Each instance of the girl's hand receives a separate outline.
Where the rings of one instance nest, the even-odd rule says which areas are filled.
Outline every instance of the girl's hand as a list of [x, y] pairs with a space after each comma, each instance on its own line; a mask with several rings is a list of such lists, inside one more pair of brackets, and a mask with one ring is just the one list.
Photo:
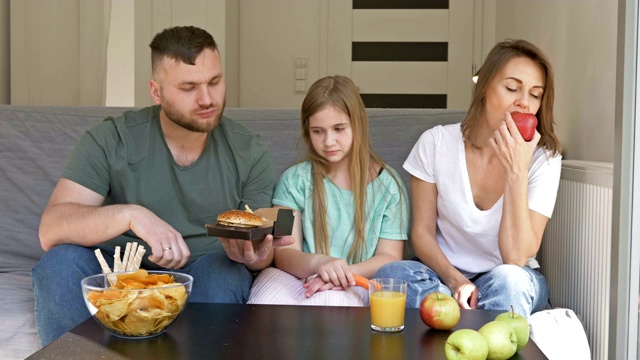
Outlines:
[[316, 266], [316, 273], [325, 283], [331, 283], [336, 287], [340, 286], [345, 289], [355, 284], [355, 279], [354, 279], [349, 265], [346, 260], [329, 256], [322, 256], [322, 257]]
[[343, 286], [336, 286], [331, 282], [326, 282], [318, 276], [313, 276], [305, 281], [304, 285], [302, 286], [308, 290], [304, 293], [306, 297], [311, 297], [317, 292], [331, 290], [344, 290]]

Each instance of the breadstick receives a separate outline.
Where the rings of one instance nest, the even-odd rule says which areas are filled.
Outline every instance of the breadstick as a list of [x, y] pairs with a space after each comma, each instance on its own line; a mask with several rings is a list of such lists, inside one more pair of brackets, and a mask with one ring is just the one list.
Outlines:
[[116, 284], [117, 280], [116, 276], [113, 274], [102, 254], [100, 250], [101, 249], [97, 249], [94, 251], [99, 262], [103, 273], [108, 274], [107, 276], [108, 280], [112, 286]]
[[134, 259], [134, 263], [132, 271], [133, 270], [138, 270], [140, 266], [142, 259], [143, 256], [146, 251], [146, 250], [143, 246], [139, 246], [136, 252]]
[[133, 270], [133, 267], [135, 263], [135, 260], [134, 260], [136, 252], [137, 252], [138, 244], [137, 242], [133, 242], [130, 249], [129, 258], [127, 264], [126, 271], [130, 271]]
[[122, 264], [120, 256], [120, 252], [121, 250], [120, 246], [116, 246], [115, 248], [114, 257], [114, 262], [113, 271], [116, 272], [122, 271]]
[[130, 255], [131, 243], [127, 242], [122, 260], [122, 267], [121, 271], [126, 271], [126, 269], [128, 265], [129, 255]]
[[103, 273], [107, 274], [112, 272], [102, 254], [99, 248], [94, 251], [99, 262]]

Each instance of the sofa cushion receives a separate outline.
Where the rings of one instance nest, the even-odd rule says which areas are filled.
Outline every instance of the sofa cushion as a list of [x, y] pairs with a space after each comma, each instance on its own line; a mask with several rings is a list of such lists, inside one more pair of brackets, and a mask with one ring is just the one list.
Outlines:
[[0, 178], [3, 184], [0, 188], [0, 248], [2, 252], [0, 264], [0, 273], [16, 270], [31, 270], [43, 253], [38, 239], [38, 228], [41, 214], [61, 173], [73, 146], [85, 129], [109, 115], [122, 114], [123, 108], [93, 108], [89, 110], [77, 107], [0, 106]]
[[35, 327], [34, 304], [34, 298], [32, 288], [31, 271], [18, 271], [16, 272], [0, 274], [0, 315], [0, 359], [23, 359], [39, 349], [40, 348]]

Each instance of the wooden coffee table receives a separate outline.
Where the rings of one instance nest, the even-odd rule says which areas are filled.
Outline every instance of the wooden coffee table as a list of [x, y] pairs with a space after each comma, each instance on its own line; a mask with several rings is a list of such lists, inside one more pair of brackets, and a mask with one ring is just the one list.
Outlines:
[[[444, 344], [450, 332], [433, 330], [426, 327], [421, 320], [417, 309], [407, 309], [404, 332], [396, 333], [378, 333], [370, 329], [369, 308], [220, 304], [189, 303], [184, 312], [164, 334], [146, 340], [126, 340], [109, 335], [93, 319], [89, 319], [27, 359], [195, 359], [331, 359], [445, 359]], [[461, 321], [455, 329], [464, 328], [478, 329], [487, 322], [493, 320], [500, 311], [462, 310]], [[526, 347], [511, 359], [547, 359], [534, 342], [530, 341]]]

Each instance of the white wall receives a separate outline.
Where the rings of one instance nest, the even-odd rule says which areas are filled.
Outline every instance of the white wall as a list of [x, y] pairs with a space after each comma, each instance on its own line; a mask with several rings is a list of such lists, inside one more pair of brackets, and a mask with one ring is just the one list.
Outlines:
[[327, 60], [320, 59], [321, 35], [320, 31], [321, 9], [322, 1], [279, 0], [271, 1], [241, 0], [239, 12], [240, 24], [240, 75], [240, 107], [289, 108], [298, 108], [301, 104], [305, 93], [295, 93], [294, 80], [294, 57], [307, 57], [307, 87], [320, 76], [320, 63]]
[[135, 100], [134, 91], [135, 87], [134, 66], [134, 38], [132, 35], [134, 32], [134, 0], [111, 0], [111, 14], [107, 52], [106, 98], [105, 106], [135, 106]]
[[566, 0], [562, 1], [548, 0], [496, 0], [495, 40], [499, 41], [505, 38], [523, 38], [532, 42], [544, 50], [553, 64], [556, 76], [556, 90], [555, 115], [558, 135], [565, 149], [564, 158], [571, 159], [613, 162], [613, 146], [614, 136], [617, 22], [617, 0]]
[[54, 1], [23, 0], [10, 2], [10, 71], [11, 104], [40, 105], [69, 105], [102, 106], [105, 101], [105, 72], [107, 64], [107, 42], [110, 8], [110, 1], [88, 1], [74, 0]]
[[9, 34], [10, 25], [9, 20], [9, 0], [0, 0], [0, 104], [6, 104], [10, 103], [10, 62], [9, 43], [10, 39]]
[[[135, 106], [144, 106], [152, 104], [148, 89], [148, 84], [151, 77], [150, 54], [149, 44], [152, 40], [153, 36], [167, 27], [175, 26], [192, 25], [206, 30], [212, 34], [221, 52], [223, 67], [227, 81], [231, 83], [227, 96], [227, 106], [237, 106], [237, 80], [233, 78], [237, 76], [237, 40], [234, 44], [235, 35], [228, 36], [232, 42], [228, 44], [227, 35], [227, 27], [232, 31], [237, 24], [237, 0], [165, 0], [161, 1], [143, 0], [131, 0], [134, 4], [134, 18], [135, 30], [133, 34], [134, 39], [135, 85]], [[230, 57], [226, 56], [228, 50]]]

